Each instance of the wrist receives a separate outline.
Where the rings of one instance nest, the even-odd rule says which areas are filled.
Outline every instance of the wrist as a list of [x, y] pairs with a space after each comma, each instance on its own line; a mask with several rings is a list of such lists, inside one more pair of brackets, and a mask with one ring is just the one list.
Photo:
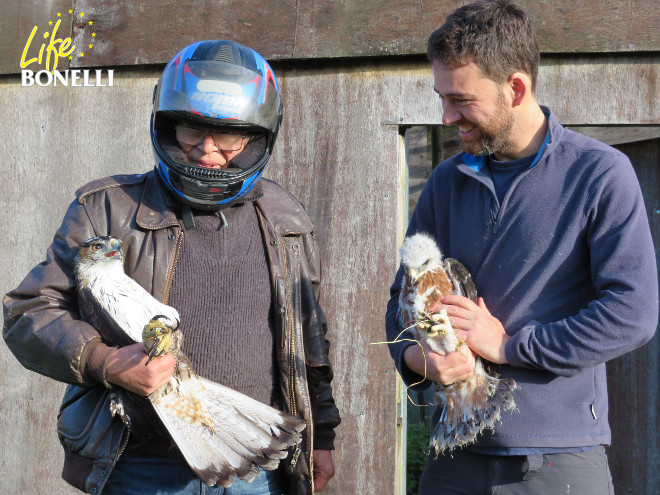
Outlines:
[[506, 346], [509, 341], [511, 338], [510, 336], [505, 334], [502, 339], [502, 341], [499, 348], [499, 355], [498, 364], [509, 364], [508, 361], [506, 354]]

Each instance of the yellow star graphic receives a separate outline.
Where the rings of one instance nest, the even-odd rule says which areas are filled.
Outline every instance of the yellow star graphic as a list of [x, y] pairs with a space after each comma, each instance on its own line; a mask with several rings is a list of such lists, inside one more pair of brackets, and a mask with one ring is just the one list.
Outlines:
[[88, 23], [90, 26], [93, 25], [93, 21], [89, 21]]
[[68, 58], [69, 60], [73, 60], [71, 59], [74, 57], [70, 56]]
[[54, 23], [51, 21], [49, 21], [48, 24], [51, 25]]
[[58, 12], [57, 15], [59, 17], [61, 17], [61, 13]]
[[80, 17], [84, 17], [85, 13], [84, 15], [84, 12], [81, 12], [80, 15]]
[[93, 46], [94, 45], [90, 44], [87, 46], [91, 49]]
[[72, 14], [73, 10], [71, 9], [69, 9], [68, 12], [70, 14]]
[[94, 33], [96, 32], [92, 33], [92, 37], [96, 37], [96, 33]]
[[84, 53], [81, 52], [80, 55], [80, 57], [84, 57], [85, 56]]

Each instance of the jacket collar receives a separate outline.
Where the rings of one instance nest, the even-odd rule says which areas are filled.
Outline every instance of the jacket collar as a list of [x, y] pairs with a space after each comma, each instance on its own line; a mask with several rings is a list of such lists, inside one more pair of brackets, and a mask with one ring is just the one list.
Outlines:
[[314, 226], [301, 204], [287, 191], [276, 183], [262, 177], [258, 180], [264, 194], [256, 200], [255, 203], [266, 220], [273, 228], [278, 235], [282, 236], [287, 235], [312, 233]]
[[175, 213], [175, 205], [174, 200], [158, 177], [155, 171], [151, 171], [147, 175], [145, 187], [138, 209], [136, 217], [137, 224], [142, 228], [149, 230], [155, 230], [172, 227], [178, 227], [179, 223]]
[[[545, 106], [539, 106], [546, 116], [548, 123], [548, 130], [544, 140], [534, 160], [529, 168], [534, 167], [540, 161], [542, 157], [546, 156], [553, 150], [563, 133], [563, 128], [550, 108]], [[475, 156], [467, 153], [463, 153], [459, 156], [463, 163], [476, 172], [480, 172], [487, 162], [487, 156]]]
[[[262, 177], [244, 201], [254, 201], [266, 220], [279, 236], [309, 233], [314, 230], [314, 226], [300, 203], [289, 193], [276, 183]], [[136, 221], [141, 228], [149, 230], [155, 230], [172, 227], [179, 227], [180, 224], [175, 213], [179, 205], [162, 183], [155, 171], [151, 171], [147, 176], [145, 187], [137, 212]]]

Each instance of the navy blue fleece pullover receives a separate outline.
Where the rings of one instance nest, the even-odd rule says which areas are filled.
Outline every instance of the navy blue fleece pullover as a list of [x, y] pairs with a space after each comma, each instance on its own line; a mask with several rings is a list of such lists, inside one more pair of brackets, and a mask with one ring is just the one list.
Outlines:
[[[521, 388], [514, 393], [518, 411], [504, 414], [494, 433], [480, 435], [477, 447], [514, 448], [571, 448], [610, 443], [605, 362], [643, 345], [654, 335], [658, 317], [658, 286], [655, 256], [646, 211], [636, 176], [628, 158], [614, 148], [561, 127], [550, 110], [543, 108], [549, 119], [549, 135], [544, 147], [532, 167], [518, 175], [499, 204], [489, 173], [481, 170], [484, 160], [462, 153], [438, 165], [430, 176], [412, 216], [407, 235], [425, 231], [435, 236], [443, 254], [460, 260], [469, 270], [490, 312], [499, 319], [511, 337], [505, 348], [508, 364], [501, 367], [501, 376], [514, 378]], [[388, 339], [393, 340], [401, 330], [396, 309], [402, 273], [400, 268], [392, 285], [386, 320]], [[421, 379], [402, 363], [403, 351], [410, 343], [390, 345], [391, 354], [406, 383], [411, 384]]]

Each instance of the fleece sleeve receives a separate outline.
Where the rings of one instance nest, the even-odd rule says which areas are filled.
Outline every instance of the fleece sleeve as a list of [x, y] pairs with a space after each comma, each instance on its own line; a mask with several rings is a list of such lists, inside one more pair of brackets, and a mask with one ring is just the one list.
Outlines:
[[[588, 247], [591, 278], [595, 296], [579, 313], [553, 322], [531, 321], [512, 336], [505, 349], [507, 359], [512, 366], [547, 370], [561, 376], [573, 376], [588, 367], [603, 363], [643, 345], [654, 335], [658, 319], [658, 285], [656, 260], [646, 210], [637, 178], [628, 160], [621, 154], [615, 154], [616, 160], [602, 163], [585, 195], [590, 198], [584, 213], [585, 223], [583, 234]], [[567, 275], [566, 285], [571, 282]]]

